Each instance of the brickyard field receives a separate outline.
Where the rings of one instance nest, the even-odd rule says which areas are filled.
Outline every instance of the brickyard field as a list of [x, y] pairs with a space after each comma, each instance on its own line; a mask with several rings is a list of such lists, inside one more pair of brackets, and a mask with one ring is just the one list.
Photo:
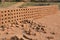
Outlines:
[[60, 3], [49, 3], [51, 2], [44, 3], [38, 2], [40, 3], [32, 2], [7, 2], [3, 4], [0, 3], [0, 40], [60, 40], [60, 10], [59, 9]]

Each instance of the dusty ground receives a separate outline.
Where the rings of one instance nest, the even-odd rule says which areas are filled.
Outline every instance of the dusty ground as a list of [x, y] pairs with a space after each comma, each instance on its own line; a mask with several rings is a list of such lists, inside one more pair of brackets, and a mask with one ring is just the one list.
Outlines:
[[[46, 28], [47, 30], [46, 30], [47, 31], [47, 34], [45, 36], [54, 36], [49, 34], [49, 32], [54, 32], [56, 33], [54, 37], [56, 37], [53, 40], [60, 40], [60, 11], [57, 12], [57, 14], [54, 14], [54, 15], [49, 15], [49, 16], [46, 16], [42, 18], [34, 21], [37, 21], [38, 23], [42, 23], [43, 25], [46, 25]], [[44, 40], [46, 40], [44, 39]], [[44, 35], [44, 34], [43, 34]], [[44, 36], [43, 37], [44, 37]], [[42, 38], [43, 39], [43, 38]]]
[[7, 8], [17, 8], [17, 7], [22, 5], [24, 2], [19, 2], [15, 4]]

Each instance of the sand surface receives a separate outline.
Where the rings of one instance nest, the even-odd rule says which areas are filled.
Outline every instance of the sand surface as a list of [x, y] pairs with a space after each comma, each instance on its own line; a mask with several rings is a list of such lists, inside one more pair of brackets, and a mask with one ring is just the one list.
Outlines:
[[[55, 38], [52, 40], [60, 40], [60, 11], [58, 11], [57, 14], [53, 14], [53, 15], [46, 16], [40, 19], [38, 19], [34, 20], [38, 22], [36, 23], [43, 23], [41, 24], [46, 25], [46, 29], [47, 33], [45, 36], [53, 36], [53, 35], [50, 34], [50, 32], [55, 32], [57, 34], [54, 35]], [[43, 38], [42, 37], [42, 39], [43, 39]]]

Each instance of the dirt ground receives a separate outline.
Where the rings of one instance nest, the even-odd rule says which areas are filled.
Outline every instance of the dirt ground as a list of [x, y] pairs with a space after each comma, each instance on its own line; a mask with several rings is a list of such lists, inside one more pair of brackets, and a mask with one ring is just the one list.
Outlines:
[[[35, 21], [39, 23], [42, 23], [43, 25], [46, 25], [46, 28], [47, 30], [46, 31], [47, 31], [46, 35], [42, 34], [43, 36], [42, 38], [43, 40], [46, 40], [46, 39], [44, 39], [46, 36], [53, 36], [53, 35], [49, 34], [49, 32], [55, 32], [56, 34], [54, 35], [55, 38], [53, 40], [60, 40], [60, 11], [57, 12], [57, 14], [49, 15], [49, 16], [46, 16], [42, 18], [37, 20], [37, 19]], [[44, 36], [45, 36], [45, 37]], [[44, 38], [43, 38], [44, 37]]]
[[22, 5], [24, 2], [19, 2], [15, 4], [7, 8], [17, 8], [17, 7]]

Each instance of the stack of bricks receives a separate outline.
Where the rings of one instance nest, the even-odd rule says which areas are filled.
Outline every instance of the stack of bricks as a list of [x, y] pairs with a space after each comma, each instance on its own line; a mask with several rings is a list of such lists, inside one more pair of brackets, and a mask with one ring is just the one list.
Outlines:
[[9, 25], [7, 24], [13, 23], [17, 21], [21, 23], [22, 20], [29, 19], [39, 19], [43, 17], [48, 15], [55, 14], [58, 10], [58, 6], [52, 5], [48, 5], [50, 6], [33, 6], [22, 8], [10, 9], [6, 9], [0, 10], [0, 26], [5, 25]]

